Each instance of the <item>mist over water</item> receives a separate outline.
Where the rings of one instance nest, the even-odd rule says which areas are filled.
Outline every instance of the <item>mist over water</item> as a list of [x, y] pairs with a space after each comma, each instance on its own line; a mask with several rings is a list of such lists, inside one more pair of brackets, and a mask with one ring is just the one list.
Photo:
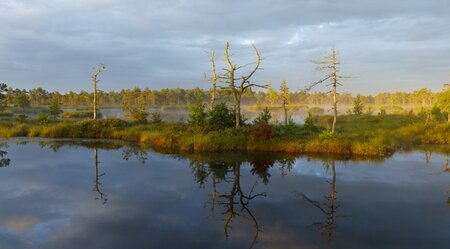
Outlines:
[[[189, 118], [189, 112], [188, 108], [182, 109], [171, 109], [162, 107], [160, 108], [152, 108], [148, 109], [149, 113], [157, 112], [161, 114], [162, 117], [165, 122], [187, 122]], [[117, 118], [124, 119], [126, 115], [121, 108], [100, 108], [101, 113], [103, 118]], [[287, 116], [291, 117], [294, 122], [298, 124], [303, 124], [306, 117], [307, 117], [308, 113], [305, 109], [293, 112], [289, 112]], [[242, 113], [247, 120], [251, 121], [255, 118], [260, 114], [260, 110], [252, 110], [244, 109]], [[284, 113], [281, 109], [280, 111], [271, 111], [272, 117], [272, 122], [283, 122], [284, 118]]]

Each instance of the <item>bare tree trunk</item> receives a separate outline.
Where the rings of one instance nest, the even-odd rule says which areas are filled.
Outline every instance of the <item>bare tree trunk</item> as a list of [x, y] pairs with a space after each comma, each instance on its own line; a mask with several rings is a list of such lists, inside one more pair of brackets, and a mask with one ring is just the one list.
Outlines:
[[93, 119], [96, 120], [97, 120], [97, 83], [96, 76], [93, 81], [93, 85], [94, 91], [93, 96], [94, 94], [93, 99]]
[[284, 116], [284, 124], [286, 125], [288, 124], [287, 109], [286, 104], [287, 103], [283, 102]]
[[212, 86], [210, 103], [209, 108], [210, 111], [212, 111], [215, 103], [216, 93], [216, 86], [218, 79], [217, 72], [216, 74], [215, 58], [215, 54], [213, 50], [210, 55], [211, 57], [211, 61], [212, 77], [210, 80], [213, 86]]
[[98, 76], [105, 68], [106, 67], [102, 64], [100, 64], [97, 68], [95, 73], [92, 75], [93, 87], [94, 88], [93, 95], [94, 95], [93, 98], [93, 119], [96, 120], [97, 118], [97, 83], [99, 82], [98, 77]]
[[334, 114], [332, 126], [332, 133], [335, 133], [337, 120], [337, 97], [336, 86], [337, 85], [333, 84], [333, 108]]
[[333, 48], [332, 63], [333, 61], [333, 70], [332, 74], [333, 80], [333, 108], [334, 114], [332, 128], [332, 133], [335, 133], [336, 126], [337, 120], [337, 113], [338, 115], [337, 108], [337, 73], [336, 62], [337, 64], [336, 56], [336, 52]]
[[214, 84], [213, 87], [211, 94], [211, 98], [210, 103], [209, 110], [212, 111], [214, 107], [216, 95], [216, 84]]

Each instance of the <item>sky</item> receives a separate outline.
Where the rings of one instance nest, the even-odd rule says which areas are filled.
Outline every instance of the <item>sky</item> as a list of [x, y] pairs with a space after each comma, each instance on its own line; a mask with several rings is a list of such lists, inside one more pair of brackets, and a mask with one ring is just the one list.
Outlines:
[[[105, 91], [136, 87], [155, 89], [168, 88], [209, 88], [204, 75], [209, 73], [210, 62], [206, 51], [216, 51], [219, 73], [226, 66], [222, 56], [225, 43], [229, 41], [234, 63], [241, 65], [255, 61], [251, 43], [257, 46], [263, 58], [262, 69], [252, 78], [252, 82], [262, 84], [272, 81], [277, 88], [282, 80], [286, 80], [291, 90], [301, 90], [323, 77], [324, 73], [317, 70], [312, 61], [320, 60], [324, 54], [334, 48], [340, 51], [339, 57], [342, 61], [341, 74], [352, 77], [343, 81], [340, 91], [369, 94], [390, 91], [411, 91], [426, 87], [439, 92], [445, 83], [450, 82], [450, 0], [425, 1], [421, 0], [341, 0], [179, 0], [0, 0], [0, 80], [15, 88], [29, 89], [37, 87], [64, 92], [91, 89], [90, 75], [94, 72], [93, 67], [102, 63], [107, 66], [100, 78], [99, 88]], [[325, 85], [314, 90], [326, 90]]]

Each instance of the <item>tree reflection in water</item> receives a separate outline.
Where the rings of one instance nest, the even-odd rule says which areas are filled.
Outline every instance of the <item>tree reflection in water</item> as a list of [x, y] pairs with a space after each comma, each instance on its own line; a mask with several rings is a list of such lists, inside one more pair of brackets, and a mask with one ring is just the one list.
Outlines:
[[330, 192], [326, 197], [325, 195], [326, 202], [322, 202], [316, 201], [310, 198], [305, 194], [300, 192], [296, 192], [296, 194], [300, 195], [303, 199], [316, 208], [323, 214], [325, 215], [325, 220], [321, 222], [315, 222], [310, 226], [317, 228], [321, 230], [321, 234], [326, 235], [328, 244], [331, 244], [333, 240], [333, 234], [336, 229], [335, 220], [338, 217], [344, 217], [342, 216], [338, 216], [336, 213], [338, 206], [336, 203], [337, 195], [336, 188], [336, 176], [335, 161], [334, 159], [324, 160], [324, 165], [327, 171], [331, 168], [332, 176], [331, 181], [327, 181], [331, 187]]
[[122, 152], [122, 156], [124, 160], [128, 161], [131, 157], [135, 157], [140, 163], [145, 164], [146, 160], [148, 159], [147, 157], [148, 153], [146, 149], [137, 147], [126, 147]]
[[[231, 223], [236, 216], [242, 216], [248, 218], [250, 218], [253, 223], [255, 230], [255, 232], [250, 248], [255, 244], [259, 235], [260, 229], [258, 222], [256, 218], [252, 212], [249, 207], [249, 201], [259, 196], [266, 196], [265, 192], [257, 194], [253, 194], [255, 183], [247, 196], [243, 191], [241, 187], [240, 178], [241, 174], [240, 172], [241, 168], [241, 164], [237, 161], [233, 166], [232, 188], [229, 194], [220, 194], [219, 197], [222, 200], [218, 203], [225, 207], [226, 213], [225, 211], [226, 217], [224, 225], [224, 234], [226, 239], [230, 238], [229, 237], [229, 228], [231, 227]], [[241, 210], [236, 213], [235, 205], [240, 205]]]
[[[0, 150], [0, 167], [5, 167], [9, 166], [11, 161], [10, 159], [6, 157], [8, 153], [7, 151]], [[3, 144], [0, 144], [0, 149], [3, 148], [7, 148], [7, 145]]]
[[107, 194], [103, 193], [100, 188], [101, 183], [100, 182], [100, 177], [104, 176], [105, 174], [106, 173], [99, 174], [98, 163], [99, 165], [98, 158], [98, 149], [96, 148], [94, 148], [94, 158], [95, 176], [95, 181], [93, 191], [97, 192], [98, 193], [98, 197], [94, 198], [97, 200], [101, 200], [103, 205], [105, 205], [106, 204], [108, 200], [107, 198]]
[[[210, 195], [211, 215], [215, 218], [215, 210], [217, 206], [223, 207], [223, 213], [221, 213], [224, 219], [223, 229], [225, 238], [228, 239], [231, 235], [230, 229], [236, 218], [241, 217], [251, 221], [254, 228], [254, 233], [250, 244], [250, 248], [255, 245], [262, 230], [256, 216], [250, 207], [250, 202], [258, 197], [266, 197], [266, 192], [255, 193], [258, 181], [255, 182], [248, 191], [245, 191], [241, 184], [241, 170], [243, 166], [250, 165], [250, 173], [257, 176], [264, 184], [268, 184], [271, 175], [269, 171], [276, 163], [280, 164], [284, 171], [290, 171], [296, 160], [292, 158], [288, 159], [279, 155], [255, 153], [249, 154], [236, 154], [230, 159], [220, 155], [194, 155], [188, 156], [190, 160], [190, 167], [196, 181], [200, 187], [204, 187], [206, 182], [210, 179], [212, 190]], [[218, 185], [226, 186], [229, 190], [227, 191], [218, 191]]]
[[[94, 199], [100, 200], [104, 206], [108, 200], [108, 195], [101, 190], [101, 184], [100, 178], [106, 174], [99, 171], [98, 149], [107, 150], [117, 150], [123, 148], [122, 154], [122, 158], [127, 161], [131, 158], [134, 157], [143, 164], [147, 161], [148, 148], [135, 145], [134, 146], [119, 141], [105, 140], [89, 140], [91, 139], [83, 140], [84, 139], [76, 140], [44, 140], [37, 142], [41, 148], [49, 148], [55, 152], [57, 152], [64, 146], [81, 146], [86, 148], [93, 149], [94, 169], [95, 173], [93, 191], [99, 195]], [[23, 142], [23, 144], [27, 144], [29, 142]], [[2, 155], [0, 152], [0, 156]]]

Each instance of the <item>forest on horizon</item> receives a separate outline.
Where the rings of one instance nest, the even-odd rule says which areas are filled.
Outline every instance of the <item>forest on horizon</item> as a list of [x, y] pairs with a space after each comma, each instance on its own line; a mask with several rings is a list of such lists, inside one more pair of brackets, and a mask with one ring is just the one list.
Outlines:
[[[165, 106], [183, 106], [190, 105], [199, 101], [208, 102], [211, 94], [209, 89], [194, 88], [190, 89], [184, 89], [178, 88], [170, 89], [152, 90], [147, 88], [143, 89], [136, 87], [132, 89], [123, 89], [119, 91], [103, 91], [99, 89], [97, 93], [98, 106], [109, 107], [120, 107], [124, 102], [132, 104], [139, 101], [145, 102], [148, 107]], [[75, 107], [92, 106], [93, 94], [86, 91], [61, 93], [57, 91], [48, 91], [40, 87], [28, 90], [22, 89], [15, 89], [9, 86], [5, 93], [5, 104], [10, 107], [47, 106], [56, 101], [63, 107]], [[373, 95], [368, 95], [354, 94], [347, 92], [338, 93], [337, 97], [340, 105], [352, 105], [356, 97], [360, 98], [365, 105], [393, 107], [427, 107], [435, 105], [439, 98], [440, 92], [433, 92], [429, 89], [423, 88], [418, 90], [410, 92], [384, 92]], [[333, 100], [331, 92], [310, 91], [289, 91], [290, 106], [309, 105], [319, 106], [332, 104]], [[280, 90], [270, 87], [266, 90], [262, 91], [255, 91], [251, 89], [247, 89], [242, 96], [242, 105], [269, 106], [280, 106]], [[229, 89], [218, 89], [217, 100], [218, 102], [232, 103], [232, 97]]]

